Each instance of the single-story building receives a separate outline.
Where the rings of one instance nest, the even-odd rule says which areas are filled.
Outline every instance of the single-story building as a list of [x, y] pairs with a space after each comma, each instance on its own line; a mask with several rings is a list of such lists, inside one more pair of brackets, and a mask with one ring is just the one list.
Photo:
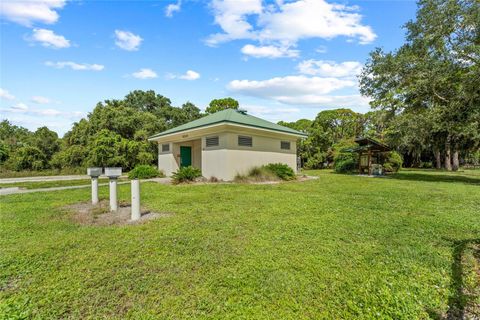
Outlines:
[[298, 139], [306, 136], [304, 133], [249, 115], [244, 111], [240, 110], [226, 109], [157, 134], [149, 138], [150, 141], [156, 141], [159, 147], [158, 156], [158, 167], [168, 176], [183, 166], [191, 166], [201, 169], [203, 176], [207, 178], [215, 177], [226, 181], [233, 180], [236, 174], [246, 174], [252, 167], [272, 163], [283, 163], [289, 165], [296, 173], [297, 167], [296, 144]]

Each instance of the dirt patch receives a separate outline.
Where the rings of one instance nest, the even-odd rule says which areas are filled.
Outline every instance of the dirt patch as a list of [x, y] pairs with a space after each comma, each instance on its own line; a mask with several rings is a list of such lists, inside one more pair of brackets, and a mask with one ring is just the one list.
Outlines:
[[131, 220], [131, 208], [130, 204], [123, 202], [119, 202], [117, 212], [110, 212], [108, 201], [100, 201], [98, 205], [93, 205], [90, 203], [85, 202], [67, 206], [66, 210], [73, 212], [72, 219], [75, 223], [86, 225], [97, 225], [101, 226], [120, 225], [140, 224], [155, 219], [167, 217], [171, 216], [171, 213], [160, 213], [152, 212], [144, 208], [141, 209], [141, 219], [134, 221]]

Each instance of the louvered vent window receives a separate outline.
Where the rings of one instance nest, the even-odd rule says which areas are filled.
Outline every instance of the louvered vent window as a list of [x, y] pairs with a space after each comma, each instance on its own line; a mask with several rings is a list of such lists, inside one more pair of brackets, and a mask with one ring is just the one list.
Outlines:
[[213, 136], [211, 137], [206, 137], [206, 147], [212, 147], [219, 146], [219, 137], [217, 136]]
[[252, 137], [244, 136], [238, 136], [238, 145], [241, 146], [252, 147]]
[[290, 150], [291, 146], [290, 142], [286, 141], [281, 141], [281, 149], [286, 150]]
[[170, 148], [168, 147], [171, 145], [167, 144], [162, 144], [162, 149], [161, 147], [162, 152], [169, 152]]

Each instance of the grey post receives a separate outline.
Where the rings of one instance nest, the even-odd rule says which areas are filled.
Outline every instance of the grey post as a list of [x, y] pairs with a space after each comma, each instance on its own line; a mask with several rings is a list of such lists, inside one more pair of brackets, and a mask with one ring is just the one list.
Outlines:
[[90, 167], [92, 168], [87, 168], [87, 174], [92, 177], [91, 178], [91, 192], [92, 204], [97, 206], [98, 202], [98, 178], [102, 173], [102, 168], [98, 167]]
[[132, 180], [131, 181], [131, 220], [136, 220], [140, 219], [141, 215], [140, 208], [140, 183], [139, 179], [134, 179]]
[[117, 202], [117, 178], [121, 176], [122, 172], [122, 168], [120, 167], [106, 167], [105, 170], [105, 175], [109, 177], [110, 199], [110, 211], [117, 211], [118, 207]]

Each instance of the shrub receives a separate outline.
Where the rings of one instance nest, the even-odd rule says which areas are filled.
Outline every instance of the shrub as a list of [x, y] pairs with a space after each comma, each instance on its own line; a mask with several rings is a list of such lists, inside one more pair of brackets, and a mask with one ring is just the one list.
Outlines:
[[334, 168], [335, 172], [340, 173], [351, 173], [356, 169], [357, 163], [357, 158], [355, 153], [338, 153], [335, 158], [334, 161], [335, 163]]
[[172, 176], [172, 182], [175, 184], [186, 182], [190, 182], [202, 176], [201, 170], [197, 168], [191, 167], [193, 166], [189, 166], [187, 167], [182, 167], [177, 170]]
[[266, 165], [258, 167], [252, 167], [246, 175], [237, 174], [234, 179], [237, 182], [259, 182], [263, 181], [292, 180], [296, 178], [296, 176], [294, 172], [288, 165], [280, 163], [271, 163]]
[[128, 175], [129, 179], [147, 179], [156, 177], [164, 175], [156, 168], [148, 165], [139, 165], [130, 171]]
[[402, 166], [403, 162], [401, 155], [397, 152], [393, 151], [388, 154], [386, 162], [384, 166], [386, 172], [398, 172]]
[[292, 168], [285, 164], [281, 163], [271, 163], [264, 166], [264, 168], [265, 168], [276, 175], [279, 178], [286, 181], [290, 180], [294, 180], [296, 177], [295, 173]]

